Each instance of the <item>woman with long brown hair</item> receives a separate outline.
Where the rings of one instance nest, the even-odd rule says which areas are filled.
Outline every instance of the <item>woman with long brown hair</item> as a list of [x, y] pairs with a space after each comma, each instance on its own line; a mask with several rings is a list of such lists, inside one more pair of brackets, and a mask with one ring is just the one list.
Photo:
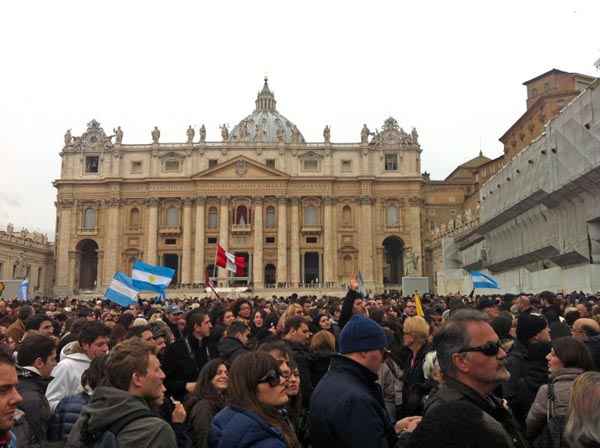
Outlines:
[[212, 430], [209, 437], [209, 447], [217, 448], [296, 448], [300, 446], [292, 428], [288, 425], [282, 413], [283, 408], [289, 400], [286, 390], [286, 382], [279, 369], [278, 362], [269, 354], [262, 352], [251, 352], [238, 356], [231, 366], [229, 378], [229, 399], [230, 405], [216, 415], [212, 423]]
[[208, 362], [202, 369], [198, 377], [194, 391], [186, 402], [185, 406], [187, 413], [187, 420], [191, 429], [191, 435], [194, 448], [208, 448], [208, 435], [210, 430], [213, 417], [221, 410], [225, 407], [225, 403], [228, 384], [228, 370], [223, 360], [218, 358]]

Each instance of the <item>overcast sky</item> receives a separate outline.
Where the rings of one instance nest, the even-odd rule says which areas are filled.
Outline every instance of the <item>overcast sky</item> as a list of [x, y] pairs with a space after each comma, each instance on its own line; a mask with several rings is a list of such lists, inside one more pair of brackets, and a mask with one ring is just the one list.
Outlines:
[[423, 151], [422, 169], [431, 173], [433, 179], [444, 179], [456, 165], [476, 156], [481, 148], [489, 158], [502, 154], [498, 139], [525, 110], [525, 89], [521, 83], [552, 68], [597, 75], [592, 63], [600, 57], [598, 25], [600, 1], [364, 1], [228, 1], [23, 1], [0, 2], [0, 229], [8, 222], [54, 234], [56, 193], [50, 182], [59, 176], [61, 146], [66, 128], [80, 136], [87, 122], [96, 117], [107, 132], [119, 125], [124, 129], [124, 143], [150, 143], [150, 130], [158, 124], [165, 142], [184, 142], [186, 126], [206, 123], [208, 140], [220, 140], [219, 123], [235, 124], [254, 109], [254, 101], [266, 73], [280, 112], [297, 125], [307, 141], [322, 141], [322, 127], [330, 124], [333, 143], [358, 141], [363, 122], [375, 130], [390, 114], [407, 130], [416, 125]]

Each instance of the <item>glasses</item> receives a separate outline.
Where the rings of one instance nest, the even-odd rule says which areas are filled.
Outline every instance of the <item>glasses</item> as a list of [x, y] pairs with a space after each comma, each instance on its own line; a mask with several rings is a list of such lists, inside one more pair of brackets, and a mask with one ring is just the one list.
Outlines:
[[269, 372], [258, 380], [258, 383], [266, 383], [271, 387], [275, 387], [281, 384], [282, 380], [282, 377], [280, 373], [274, 370], [270, 370]]
[[483, 345], [475, 347], [471, 347], [460, 350], [459, 353], [475, 352], [479, 352], [487, 356], [496, 356], [502, 347], [500, 340], [495, 342], [488, 342]]

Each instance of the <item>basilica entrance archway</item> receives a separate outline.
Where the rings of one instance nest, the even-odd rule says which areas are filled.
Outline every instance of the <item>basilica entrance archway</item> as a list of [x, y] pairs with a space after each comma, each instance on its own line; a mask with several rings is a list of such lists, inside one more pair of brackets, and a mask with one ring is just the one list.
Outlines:
[[94, 240], [88, 239], [84, 239], [77, 244], [76, 248], [79, 258], [79, 290], [95, 290], [97, 285], [98, 255], [98, 245]]
[[384, 249], [383, 254], [384, 259], [383, 262], [383, 285], [400, 285], [403, 274], [403, 266], [404, 244], [403, 240], [396, 236], [390, 236], [384, 239], [383, 244]]

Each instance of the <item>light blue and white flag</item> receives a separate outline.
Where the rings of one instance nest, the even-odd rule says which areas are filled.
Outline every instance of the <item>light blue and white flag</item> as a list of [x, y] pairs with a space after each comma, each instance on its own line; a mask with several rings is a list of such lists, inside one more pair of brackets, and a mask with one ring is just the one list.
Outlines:
[[475, 271], [470, 273], [473, 284], [473, 288], [481, 288], [498, 289], [499, 287], [497, 280], [490, 276], [479, 271]]
[[21, 283], [19, 287], [18, 294], [18, 299], [21, 301], [27, 301], [28, 299], [28, 293], [29, 283], [28, 279], [24, 279]]
[[175, 274], [175, 270], [167, 267], [151, 265], [138, 260], [136, 260], [133, 265], [132, 270], [132, 277], [134, 286], [139, 290], [155, 291], [160, 293], [171, 283], [172, 279]]
[[105, 294], [105, 298], [122, 306], [126, 307], [137, 303], [137, 295], [139, 291], [133, 284], [133, 280], [121, 272], [117, 272], [113, 278], [110, 285]]

